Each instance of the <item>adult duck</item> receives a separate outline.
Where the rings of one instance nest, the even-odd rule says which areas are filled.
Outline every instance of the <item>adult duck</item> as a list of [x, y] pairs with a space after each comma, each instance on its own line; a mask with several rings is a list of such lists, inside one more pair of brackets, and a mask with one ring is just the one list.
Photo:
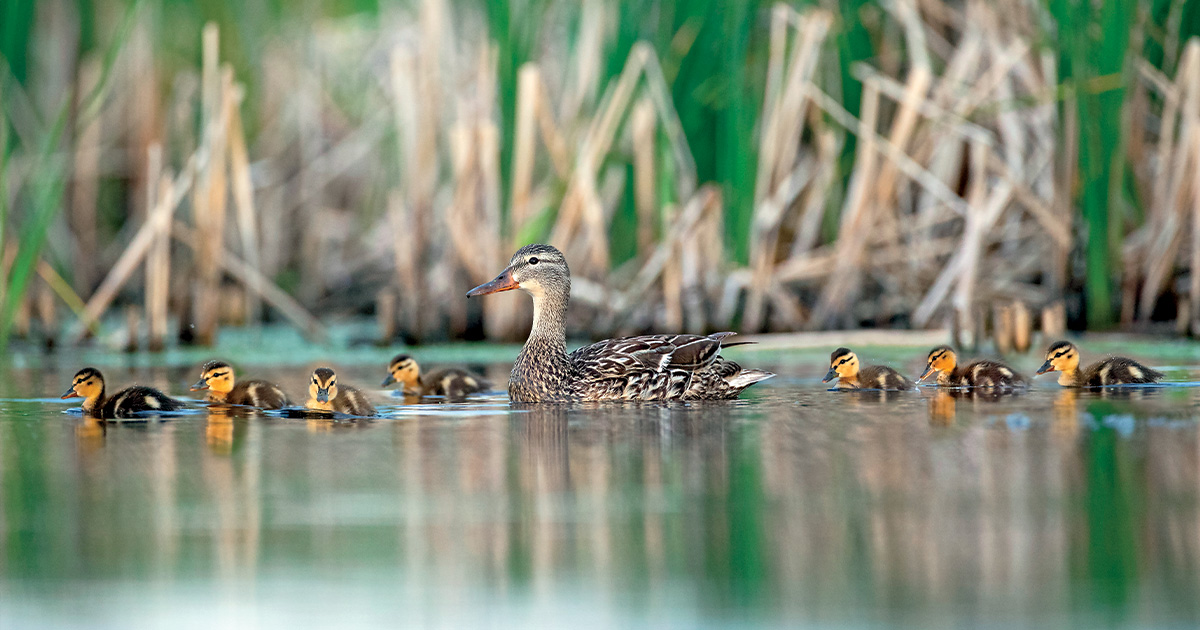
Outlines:
[[521, 248], [512, 257], [508, 266], [494, 279], [469, 291], [466, 296], [471, 297], [518, 289], [531, 295], [534, 302], [533, 326], [529, 337], [515, 362], [510, 377], [509, 392], [512, 402], [550, 402], [628, 400], [711, 400], [736, 398], [743, 389], [774, 375], [761, 370], [746, 369], [720, 356], [720, 351], [731, 331], [708, 335], [649, 335], [605, 340], [583, 347], [569, 354], [566, 350], [566, 315], [570, 294], [570, 272], [563, 254], [556, 248], [543, 244], [532, 244]]

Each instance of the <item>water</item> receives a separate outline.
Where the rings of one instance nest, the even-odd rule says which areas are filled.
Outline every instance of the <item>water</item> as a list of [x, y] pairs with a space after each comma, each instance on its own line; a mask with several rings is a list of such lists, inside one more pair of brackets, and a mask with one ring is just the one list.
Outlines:
[[[511, 408], [500, 394], [454, 405], [384, 406], [389, 418], [344, 424], [200, 410], [162, 421], [103, 425], [63, 411], [78, 404], [57, 400], [81, 362], [105, 357], [38, 359], [0, 373], [0, 628], [484, 626], [561, 627], [1062, 627], [1191, 627], [1200, 622], [1200, 453], [1197, 418], [1200, 387], [1143, 388], [1106, 395], [1059, 390], [1049, 378], [1021, 398], [959, 399], [929, 391], [896, 395], [825, 392], [820, 355], [785, 362], [773, 354], [741, 354], [748, 364], [776, 363], [781, 376], [731, 403]], [[198, 374], [198, 359], [124, 367], [118, 357], [101, 366], [113, 385], [139, 381], [182, 393]], [[294, 395], [302, 392], [311, 363], [289, 368], [254, 365], [243, 371], [278, 380]], [[339, 368], [339, 380], [370, 387], [382, 378], [381, 358]], [[1193, 370], [1175, 366], [1171, 379], [1192, 380]], [[503, 384], [507, 365], [495, 364], [488, 374]], [[910, 373], [921, 359], [905, 352]]]

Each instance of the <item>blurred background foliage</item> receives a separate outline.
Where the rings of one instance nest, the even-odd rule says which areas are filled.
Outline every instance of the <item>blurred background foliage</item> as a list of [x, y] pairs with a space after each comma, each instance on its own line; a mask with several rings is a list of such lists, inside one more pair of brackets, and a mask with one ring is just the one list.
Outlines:
[[[450, 302], [523, 238], [547, 239], [571, 196], [572, 176], [543, 177], [550, 159], [538, 153], [533, 218], [512, 218], [522, 72], [525, 64], [538, 63], [572, 161], [639, 45], [648, 45], [657, 61], [695, 173], [673, 148], [668, 113], [654, 131], [655, 244], [667, 241], [674, 209], [687, 207], [690, 175], [719, 195], [719, 265], [696, 272], [729, 274], [753, 266], [764, 107], [772, 51], [773, 3], [762, 0], [539, 0], [422, 2], [233, 0], [7, 0], [0, 9], [0, 173], [0, 240], [5, 244], [3, 338], [40, 308], [31, 288], [44, 282], [50, 301], [80, 313], [146, 217], [147, 148], [161, 143], [164, 167], [179, 173], [205, 140], [201, 100], [202, 30], [207, 22], [219, 26], [219, 56], [237, 80], [262, 242], [261, 272], [317, 316], [380, 313], [380, 292], [395, 284], [400, 335], [423, 339], [432, 325], [403, 319], [406, 300], [449, 318], [448, 336], [518, 337], [519, 325], [489, 326], [486, 319], [520, 320]], [[1127, 274], [1129, 239], [1150, 221], [1153, 182], [1167, 169], [1148, 170], [1135, 160], [1154, 153], [1168, 96], [1136, 87], [1145, 65], [1169, 82], [1177, 76], [1187, 41], [1200, 34], [1200, 2], [1183, 0], [1023, 1], [994, 15], [982, 34], [963, 17], [987, 5], [926, 0], [906, 4], [853, 0], [839, 3], [789, 3], [795, 15], [824, 10], [832, 19], [811, 80], [857, 120], [864, 114], [860, 62], [903, 82], [914, 61], [903, 13], [910, 5], [922, 19], [936, 77], [950, 66], [950, 51], [970, 37], [1025, 38], [1035, 65], [1051, 55], [1051, 92], [991, 100], [965, 119], [987, 127], [999, 113], [1052, 103], [1060, 148], [1052, 166], [1071, 215], [1073, 244], [1063, 283], [1028, 301], [1065, 299], [1072, 324], [1094, 328], [1175, 318], [1163, 303], [1192, 299], [1170, 279], [1188, 280], [1186, 264], [1170, 262], [1166, 274]], [[616, 141], [596, 169], [609, 226], [600, 267], [581, 273], [603, 285], [635, 276], [655, 251], [638, 238], [636, 141]], [[436, 179], [460, 182], [465, 156], [453, 152], [455, 130], [471, 106], [495, 126], [497, 159], [478, 157], [479, 187], [463, 193], [461, 183], [414, 196], [420, 177], [403, 145], [413, 141], [397, 122], [407, 115], [439, 124]], [[496, 208], [473, 215], [494, 229], [478, 263], [437, 253], [445, 234], [423, 224], [461, 194]], [[754, 330], [835, 325], [909, 325], [919, 295], [887, 312], [807, 319], [822, 289], [788, 284], [798, 315], [754, 318]], [[845, 215], [861, 137], [838, 129], [834, 181], [822, 193], [819, 247], [834, 246], [847, 227]], [[444, 308], [433, 293], [413, 292], [389, 267], [404, 246], [372, 239], [391, 216], [429, 233], [410, 261], [422, 282], [448, 285]], [[416, 105], [399, 104], [395, 50], [416, 51], [414, 86], [437, 88], [429, 102], [446, 113], [429, 117]], [[732, 306], [701, 321], [703, 327], [744, 324], [742, 290], [699, 279], [705, 309], [731, 294]], [[188, 268], [190, 251], [172, 253], [171, 313], [188, 320]], [[578, 324], [593, 332], [685, 324], [629, 312]], [[809, 110], [800, 143], [811, 146], [830, 117]], [[889, 291], [888, 283], [865, 272], [852, 294], [862, 297]], [[112, 301], [138, 303], [143, 290], [136, 282], [121, 285]], [[612, 296], [583, 286], [581, 300], [597, 309]], [[88, 145], [98, 150], [92, 174], [78, 172]], [[477, 61], [495, 72], [492, 86], [470, 68]], [[451, 237], [465, 229], [448, 213]], [[487, 89], [471, 103], [456, 95]], [[1028, 284], [1051, 286], [1039, 271]], [[890, 105], [879, 116], [887, 120], [901, 109]], [[948, 181], [948, 188], [965, 195], [964, 184]], [[1179, 134], [1191, 133], [1183, 110]], [[441, 51], [428, 61], [427, 45]]]

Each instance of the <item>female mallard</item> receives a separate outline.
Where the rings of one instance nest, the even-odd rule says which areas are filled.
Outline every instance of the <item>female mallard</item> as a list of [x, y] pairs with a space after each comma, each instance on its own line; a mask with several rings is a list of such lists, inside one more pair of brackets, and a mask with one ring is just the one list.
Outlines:
[[948, 346], [941, 346], [929, 351], [927, 369], [917, 381], [920, 382], [936, 372], [938, 385], [953, 387], [975, 387], [1009, 389], [1025, 386], [1026, 381], [1021, 375], [1002, 363], [990, 360], [978, 360], [961, 367], [957, 367], [957, 358], [953, 349]]
[[892, 368], [885, 366], [869, 366], [861, 368], [856, 354], [846, 347], [836, 349], [831, 355], [830, 368], [822, 382], [828, 382], [837, 379], [836, 389], [844, 389], [910, 390], [915, 387], [914, 383]]
[[770, 372], [744, 368], [719, 356], [724, 339], [735, 333], [725, 332], [708, 335], [651, 335], [605, 340], [581, 348], [568, 355], [565, 350], [566, 328], [565, 322], [570, 293], [570, 272], [562, 253], [554, 247], [534, 243], [517, 250], [506, 268], [495, 279], [468, 292], [468, 298], [519, 288], [534, 297], [534, 314], [532, 330], [512, 369], [509, 387], [512, 402], [546, 402], [624, 400], [704, 400], [736, 398], [746, 387], [773, 376]]
[[463, 369], [453, 368], [438, 369], [425, 374], [421, 373], [418, 363], [408, 354], [400, 354], [393, 358], [388, 367], [389, 374], [382, 383], [383, 388], [398, 382], [402, 385], [403, 393], [416, 396], [444, 396], [449, 399], [461, 399], [470, 394], [487, 390], [490, 386], [489, 382]]
[[81, 397], [85, 399], [81, 407], [85, 414], [100, 419], [127, 418], [141, 412], [152, 412], [175, 411], [186, 406], [181, 402], [171, 398], [157, 389], [141, 386], [133, 386], [120, 391], [110, 398], [106, 398], [104, 378], [96, 368], [87, 367], [74, 374], [72, 386], [62, 395], [62, 399]]
[[1123, 357], [1110, 357], [1092, 364], [1083, 370], [1079, 370], [1080, 358], [1079, 351], [1075, 345], [1066, 341], [1059, 341], [1050, 346], [1044, 363], [1037, 372], [1038, 375], [1048, 372], [1059, 371], [1058, 384], [1067, 387], [1102, 387], [1127, 384], [1140, 384], [1155, 383], [1163, 377], [1162, 373], [1141, 364], [1131, 359]]
[[331, 368], [323, 367], [315, 370], [312, 375], [309, 387], [309, 398], [305, 405], [310, 410], [328, 411], [357, 416], [376, 416], [376, 410], [363, 393], [357, 389], [347, 386], [339, 386], [335, 372]]
[[200, 380], [191, 387], [191, 391], [208, 390], [207, 398], [209, 402], [258, 407], [262, 409], [280, 409], [288, 405], [288, 398], [279, 386], [263, 380], [251, 380], [236, 382], [232, 367], [225, 362], [213, 360], [203, 365]]

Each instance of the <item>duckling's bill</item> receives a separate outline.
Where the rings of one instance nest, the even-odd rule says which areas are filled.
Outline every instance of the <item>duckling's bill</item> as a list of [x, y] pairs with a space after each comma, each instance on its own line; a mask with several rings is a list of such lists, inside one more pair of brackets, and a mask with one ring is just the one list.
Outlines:
[[831, 367], [825, 376], [821, 381], [826, 383], [838, 378], [839, 375], [834, 367]]
[[1037, 370], [1036, 374], [1039, 375], [1050, 372], [1056, 371], [1056, 368], [1052, 364], [1050, 360], [1046, 360], [1041, 367]]

